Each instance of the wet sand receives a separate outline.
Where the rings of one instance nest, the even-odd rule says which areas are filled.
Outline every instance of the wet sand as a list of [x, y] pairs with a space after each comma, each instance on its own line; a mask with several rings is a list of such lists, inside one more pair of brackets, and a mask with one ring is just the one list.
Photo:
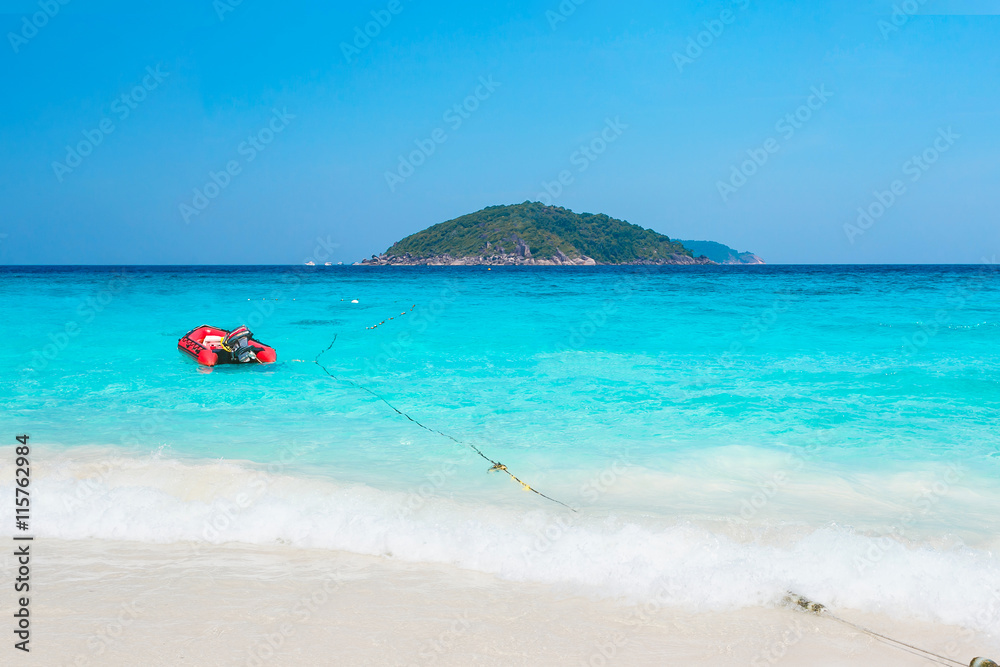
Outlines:
[[[540, 584], [520, 583], [442, 565], [414, 565], [387, 559], [327, 551], [253, 547], [38, 539], [32, 545], [31, 654], [15, 656], [18, 664], [35, 665], [432, 665], [771, 665], [928, 665], [933, 663], [883, 644], [838, 623], [784, 607], [746, 609], [711, 613], [693, 613], [652, 602], [640, 607], [580, 595]], [[955, 628], [838, 610], [850, 620], [967, 663], [974, 655], [1000, 656], [998, 641]], [[0, 563], [8, 581], [15, 565], [9, 554]]]

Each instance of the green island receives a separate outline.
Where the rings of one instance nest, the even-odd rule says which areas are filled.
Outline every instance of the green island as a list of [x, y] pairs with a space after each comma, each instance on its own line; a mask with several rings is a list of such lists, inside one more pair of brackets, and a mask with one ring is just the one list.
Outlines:
[[536, 202], [526, 202], [521, 204], [492, 206], [427, 228], [395, 243], [382, 254], [358, 263], [367, 266], [403, 265], [564, 265], [573, 266], [639, 264], [717, 264], [703, 255], [697, 256], [680, 242], [651, 230], [603, 214], [577, 213], [561, 207], [549, 206]]

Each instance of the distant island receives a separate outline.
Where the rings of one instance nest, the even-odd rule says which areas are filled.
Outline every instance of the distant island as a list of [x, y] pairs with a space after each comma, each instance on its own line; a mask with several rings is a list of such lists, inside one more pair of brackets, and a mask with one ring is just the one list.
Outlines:
[[397, 265], [401, 266], [522, 265], [578, 266], [597, 265], [701, 265], [718, 263], [705, 256], [697, 256], [682, 243], [656, 232], [603, 214], [575, 213], [567, 209], [534, 202], [520, 204], [493, 206], [431, 227], [400, 240], [384, 252], [357, 264], [367, 266]]
[[719, 264], [765, 264], [764, 260], [752, 252], [739, 252], [723, 244], [712, 241], [701, 241], [677, 240], [694, 254], [704, 256]]

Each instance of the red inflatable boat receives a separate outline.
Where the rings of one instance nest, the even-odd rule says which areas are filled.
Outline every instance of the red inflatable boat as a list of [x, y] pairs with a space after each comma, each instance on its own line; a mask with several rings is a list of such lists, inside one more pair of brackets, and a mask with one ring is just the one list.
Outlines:
[[253, 339], [253, 334], [244, 326], [228, 331], [209, 326], [203, 325], [185, 334], [178, 342], [178, 349], [192, 357], [200, 364], [207, 366], [214, 366], [218, 364], [259, 363], [272, 363], [276, 361], [276, 353], [273, 348]]

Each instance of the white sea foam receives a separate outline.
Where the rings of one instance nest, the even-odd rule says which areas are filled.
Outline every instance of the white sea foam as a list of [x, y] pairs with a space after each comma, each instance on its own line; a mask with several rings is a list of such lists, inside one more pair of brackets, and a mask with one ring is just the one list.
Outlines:
[[[86, 456], [48, 452], [32, 467], [33, 531], [39, 537], [167, 542], [214, 543], [231, 542], [340, 550], [417, 562], [448, 563], [514, 580], [554, 584], [595, 595], [622, 596], [635, 600], [662, 595], [679, 607], [706, 610], [773, 604], [789, 589], [838, 606], [990, 631], [1000, 623], [1000, 560], [988, 549], [967, 547], [958, 540], [919, 539], [898, 529], [882, 534], [845, 525], [771, 521], [756, 523], [721, 517], [582, 510], [578, 515], [551, 505], [516, 508], [431, 497], [414, 504], [410, 494], [324, 479], [290, 475], [283, 471], [239, 463], [182, 461], [160, 457], [130, 457], [94, 450]], [[4, 456], [0, 465], [0, 497], [13, 497], [13, 456]], [[8, 534], [14, 518], [9, 502], [0, 506], [0, 523]]]

